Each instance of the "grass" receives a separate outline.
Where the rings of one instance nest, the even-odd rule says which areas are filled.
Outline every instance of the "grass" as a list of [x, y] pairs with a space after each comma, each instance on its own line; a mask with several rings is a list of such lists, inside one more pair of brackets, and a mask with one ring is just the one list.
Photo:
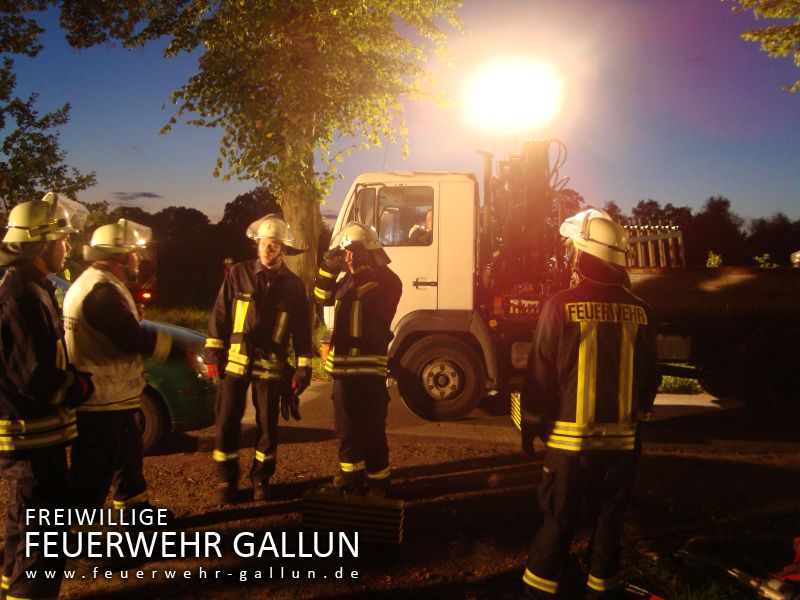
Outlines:
[[674, 394], [698, 394], [704, 392], [697, 380], [672, 376], [664, 375], [659, 389], [659, 393]]
[[150, 320], [163, 322], [184, 327], [198, 332], [203, 335], [207, 334], [207, 328], [211, 310], [192, 307], [170, 308], [162, 308], [151, 306], [145, 308], [145, 318]]

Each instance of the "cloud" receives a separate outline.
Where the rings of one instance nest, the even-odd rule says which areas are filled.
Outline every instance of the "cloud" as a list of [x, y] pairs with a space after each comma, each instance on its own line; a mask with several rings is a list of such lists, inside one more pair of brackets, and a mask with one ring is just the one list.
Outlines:
[[121, 204], [128, 203], [136, 203], [140, 200], [145, 199], [159, 199], [163, 197], [159, 194], [150, 192], [115, 192], [111, 195]]

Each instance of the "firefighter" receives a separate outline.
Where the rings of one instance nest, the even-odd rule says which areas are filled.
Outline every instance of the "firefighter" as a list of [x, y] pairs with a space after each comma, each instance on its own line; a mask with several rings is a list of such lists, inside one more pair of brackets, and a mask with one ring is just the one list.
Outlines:
[[620, 537], [623, 513], [630, 494], [639, 450], [637, 419], [648, 419], [660, 380], [656, 369], [655, 332], [649, 307], [627, 289], [626, 258], [628, 244], [626, 231], [601, 211], [590, 209], [567, 219], [560, 227], [560, 233], [574, 245], [575, 285], [552, 296], [543, 306], [534, 337], [521, 399], [523, 412], [523, 449], [531, 454], [535, 435], [546, 443], [542, 480], [537, 493], [544, 520], [533, 536], [523, 582], [523, 595], [533, 598], [555, 598], [559, 588], [583, 501], [587, 503], [594, 527], [589, 550], [587, 598], [615, 598], [622, 593], [620, 574]]
[[[213, 458], [218, 466], [218, 498], [221, 503], [233, 503], [237, 496], [241, 423], [245, 407], [247, 388], [251, 387], [252, 399], [256, 412], [256, 446], [250, 473], [254, 500], [269, 500], [269, 481], [276, 469], [279, 406], [283, 379], [290, 378], [293, 391], [298, 395], [309, 385], [311, 377], [311, 335], [309, 306], [303, 282], [283, 263], [283, 256], [300, 254], [288, 224], [277, 215], [271, 214], [251, 223], [246, 235], [257, 242], [257, 258], [233, 265], [218, 294], [209, 323], [205, 360], [211, 376], [220, 378], [215, 409], [215, 447]], [[289, 337], [298, 363], [293, 372], [286, 373]]]
[[[334, 378], [333, 396], [335, 429], [339, 442], [339, 471], [329, 486], [337, 493], [367, 494], [373, 496], [386, 496], [390, 482], [389, 454], [385, 428], [389, 398], [386, 385], [388, 345], [392, 338], [391, 326], [402, 291], [402, 282], [387, 266], [390, 260], [383, 249], [374, 230], [360, 223], [352, 222], [345, 226], [334, 238], [317, 276], [316, 299], [321, 304], [335, 304], [334, 328], [324, 369]], [[340, 282], [335, 281], [345, 266], [348, 272]]]
[[[66, 508], [68, 492], [68, 472], [65, 446], [77, 433], [74, 408], [86, 400], [93, 390], [90, 375], [80, 372], [70, 363], [54, 288], [47, 274], [61, 271], [70, 248], [66, 236], [81, 229], [87, 214], [84, 206], [50, 192], [41, 199], [17, 204], [10, 213], [7, 231], [0, 246], [0, 264], [6, 269], [0, 285], [0, 467], [9, 485], [2, 582], [0, 588], [6, 598], [56, 598], [60, 588], [65, 560], [43, 556], [42, 544], [23, 549], [26, 533], [47, 530], [48, 526], [38, 523], [38, 509]], [[26, 572], [48, 569], [57, 574], [52, 578], [29, 578]], [[30, 508], [34, 511], [32, 523], [24, 517]]]
[[94, 394], [78, 411], [78, 440], [72, 448], [70, 473], [74, 505], [79, 508], [101, 508], [112, 488], [114, 509], [138, 510], [152, 508], [143, 471], [143, 447], [136, 416], [145, 387], [143, 356], [151, 356], [154, 361], [163, 362], [169, 357], [172, 347], [171, 335], [141, 325], [138, 308], [127, 286], [136, 282], [139, 262], [151, 239], [150, 228], [122, 218], [116, 223], [102, 225], [95, 230], [88, 245], [84, 245], [83, 256], [89, 267], [77, 278], [64, 297], [64, 313], [67, 347], [77, 366], [92, 373], [95, 386]]

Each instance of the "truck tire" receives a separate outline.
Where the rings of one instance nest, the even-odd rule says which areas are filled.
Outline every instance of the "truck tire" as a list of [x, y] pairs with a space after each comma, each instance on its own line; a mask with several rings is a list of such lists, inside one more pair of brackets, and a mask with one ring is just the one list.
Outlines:
[[434, 421], [454, 420], [465, 417], [476, 408], [484, 393], [486, 376], [483, 364], [477, 352], [463, 340], [453, 336], [440, 334], [426, 336], [413, 343], [400, 357], [397, 378], [400, 393], [404, 402], [412, 412], [424, 419]]
[[162, 407], [161, 400], [157, 393], [149, 389], [145, 389], [141, 396], [141, 406], [136, 415], [136, 420], [141, 433], [143, 448], [143, 452], [146, 456], [154, 451], [163, 438], [166, 430], [166, 419], [165, 412]]
[[741, 388], [734, 374], [730, 373], [716, 373], [712, 375], [707, 374], [701, 375], [698, 379], [699, 384], [705, 392], [717, 398], [739, 398], [741, 395]]
[[746, 379], [744, 398], [747, 407], [757, 415], [774, 423], [795, 428], [800, 425], [800, 347], [794, 340], [782, 339], [761, 346], [751, 353]]

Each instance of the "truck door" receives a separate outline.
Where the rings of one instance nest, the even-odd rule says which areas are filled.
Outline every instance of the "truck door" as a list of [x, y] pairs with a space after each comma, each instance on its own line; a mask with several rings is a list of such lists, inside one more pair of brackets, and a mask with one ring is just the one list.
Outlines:
[[346, 222], [357, 221], [374, 227], [380, 240], [391, 260], [390, 268], [400, 277], [403, 285], [403, 292], [392, 327], [396, 325], [402, 317], [413, 311], [423, 309], [436, 309], [438, 305], [438, 246], [437, 223], [438, 201], [437, 184], [427, 184], [414, 181], [414, 185], [406, 184], [380, 184], [361, 187], [357, 191]]

